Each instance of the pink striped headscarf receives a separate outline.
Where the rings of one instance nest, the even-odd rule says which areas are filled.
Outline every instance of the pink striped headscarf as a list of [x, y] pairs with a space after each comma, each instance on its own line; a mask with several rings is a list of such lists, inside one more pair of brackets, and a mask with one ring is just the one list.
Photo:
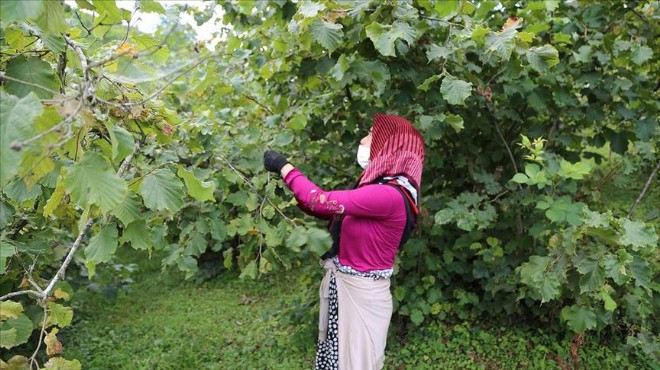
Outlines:
[[370, 162], [360, 179], [359, 186], [370, 183], [382, 176], [404, 175], [419, 190], [421, 180], [424, 157], [424, 142], [422, 136], [410, 122], [402, 117], [382, 114], [375, 114], [374, 119], [370, 152]]

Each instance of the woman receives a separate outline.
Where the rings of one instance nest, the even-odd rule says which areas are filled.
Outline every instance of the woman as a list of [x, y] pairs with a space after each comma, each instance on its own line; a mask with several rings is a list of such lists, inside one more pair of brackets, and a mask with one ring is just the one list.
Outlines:
[[282, 156], [274, 151], [267, 151], [263, 157], [266, 170], [280, 173], [297, 200], [301, 209], [307, 213], [320, 218], [332, 218], [334, 252], [321, 263], [327, 271], [320, 288], [321, 302], [319, 328], [319, 341], [316, 359], [316, 369], [382, 369], [387, 335], [393, 307], [390, 284], [396, 252], [409, 235], [411, 218], [415, 219], [424, 155], [423, 138], [410, 122], [398, 116], [375, 114], [372, 131], [360, 141], [357, 158], [364, 170], [355, 189], [342, 191], [325, 191], [316, 186]]

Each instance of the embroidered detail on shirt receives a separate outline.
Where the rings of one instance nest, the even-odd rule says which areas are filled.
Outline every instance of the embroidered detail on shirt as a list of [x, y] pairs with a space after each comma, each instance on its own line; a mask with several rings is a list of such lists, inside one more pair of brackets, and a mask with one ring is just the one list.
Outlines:
[[346, 274], [374, 279], [375, 280], [384, 279], [388, 279], [393, 275], [394, 269], [392, 268], [381, 270], [373, 270], [365, 272], [358, 271], [351, 267], [352, 266], [342, 265], [339, 261], [338, 256], [333, 257], [333, 261], [338, 270], [339, 271]]
[[315, 190], [310, 192], [313, 194], [312, 197], [309, 209], [314, 210], [318, 204], [329, 210], [337, 214], [343, 214], [345, 209], [344, 205], [339, 203], [337, 200], [328, 200], [326, 194], [322, 193], [316, 194]]

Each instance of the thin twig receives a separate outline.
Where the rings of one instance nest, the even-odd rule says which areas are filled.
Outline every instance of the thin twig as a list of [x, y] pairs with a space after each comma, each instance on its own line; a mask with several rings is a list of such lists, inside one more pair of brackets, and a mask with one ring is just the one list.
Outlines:
[[216, 155], [221, 159], [226, 162], [229, 167], [236, 173], [237, 173], [242, 180], [250, 187], [261, 200], [265, 199], [282, 217], [291, 223], [295, 226], [296, 225], [295, 221], [286, 216], [270, 199], [266, 197], [261, 195], [251, 182], [244, 176], [242, 172], [237, 169], [232, 163], [221, 155]]
[[16, 296], [25, 295], [29, 294], [37, 297], [40, 298], [42, 297], [43, 293], [33, 290], [20, 290], [22, 291], [11, 292], [0, 297], [0, 301], [3, 301]]
[[43, 341], [43, 338], [45, 333], [48, 316], [47, 306], [44, 303], [43, 307], [44, 311], [44, 318], [42, 322], [42, 326], [38, 343], [36, 348], [31, 358], [30, 366], [33, 367], [36, 365], [38, 365], [34, 368], [39, 369], [38, 364], [36, 364], [36, 357]]
[[[176, 24], [172, 26], [168, 32], [165, 37], [159, 44], [155, 45], [133, 55], [133, 58], [138, 58], [152, 55], [162, 48], [166, 43], [168, 39], [171, 35], [178, 25], [178, 21]], [[89, 66], [90, 68], [94, 68], [102, 66], [119, 58], [132, 52], [132, 50], [128, 49], [119, 53], [115, 53], [111, 56], [103, 60], [91, 63]], [[150, 49], [155, 49], [151, 51]]]
[[641, 192], [633, 204], [626, 217], [627, 218], [629, 219], [632, 215], [635, 209], [641, 201], [644, 196], [649, 188], [652, 181], [658, 171], [660, 167], [660, 161], [658, 161], [658, 162], [654, 169], [648, 178]]
[[257, 104], [263, 108], [271, 115], [273, 115], [273, 112], [267, 107], [258, 101], [254, 98], [247, 94], [243, 94], [243, 96], [249, 100], [250, 100]]
[[143, 104], [152, 99], [158, 95], [170, 85], [179, 78], [186, 74], [196, 67], [204, 61], [210, 58], [210, 56], [200, 59], [194, 63], [188, 68], [174, 77], [165, 84], [150, 95], [148, 97], [144, 98], [137, 102], [133, 102], [121, 103], [122, 107], [130, 107]]
[[52, 132], [57, 131], [62, 127], [71, 123], [83, 107], [83, 100], [80, 100], [80, 104], [76, 107], [75, 111], [59, 123], [48, 129], [27, 140], [18, 142], [12, 142], [10, 145], [11, 149], [16, 150], [20, 150], [24, 147]]

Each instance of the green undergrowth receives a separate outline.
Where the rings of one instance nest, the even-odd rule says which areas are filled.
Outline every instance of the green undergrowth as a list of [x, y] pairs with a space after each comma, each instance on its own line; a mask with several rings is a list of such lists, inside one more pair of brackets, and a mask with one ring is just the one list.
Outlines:
[[[65, 358], [80, 358], [84, 369], [312, 369], [315, 350], [317, 288], [303, 283], [301, 276], [310, 276], [296, 272], [263, 278], [256, 281], [238, 279], [234, 273], [225, 272], [203, 283], [185, 280], [177, 272], [161, 272], [154, 262], [140, 254], [139, 270], [134, 274], [130, 293], [120, 293], [115, 300], [108, 300], [98, 293], [81, 293], [74, 298], [76, 313], [73, 325], [61, 332]], [[543, 329], [498, 326], [491, 323], [462, 323], [431, 322], [422, 327], [408, 330], [391, 326], [385, 369], [573, 369], [576, 359], [571, 356], [571, 338], [560, 338]], [[577, 352], [580, 369], [598, 369], [652, 368], [652, 364], [645, 364], [592, 335], [587, 337]]]

